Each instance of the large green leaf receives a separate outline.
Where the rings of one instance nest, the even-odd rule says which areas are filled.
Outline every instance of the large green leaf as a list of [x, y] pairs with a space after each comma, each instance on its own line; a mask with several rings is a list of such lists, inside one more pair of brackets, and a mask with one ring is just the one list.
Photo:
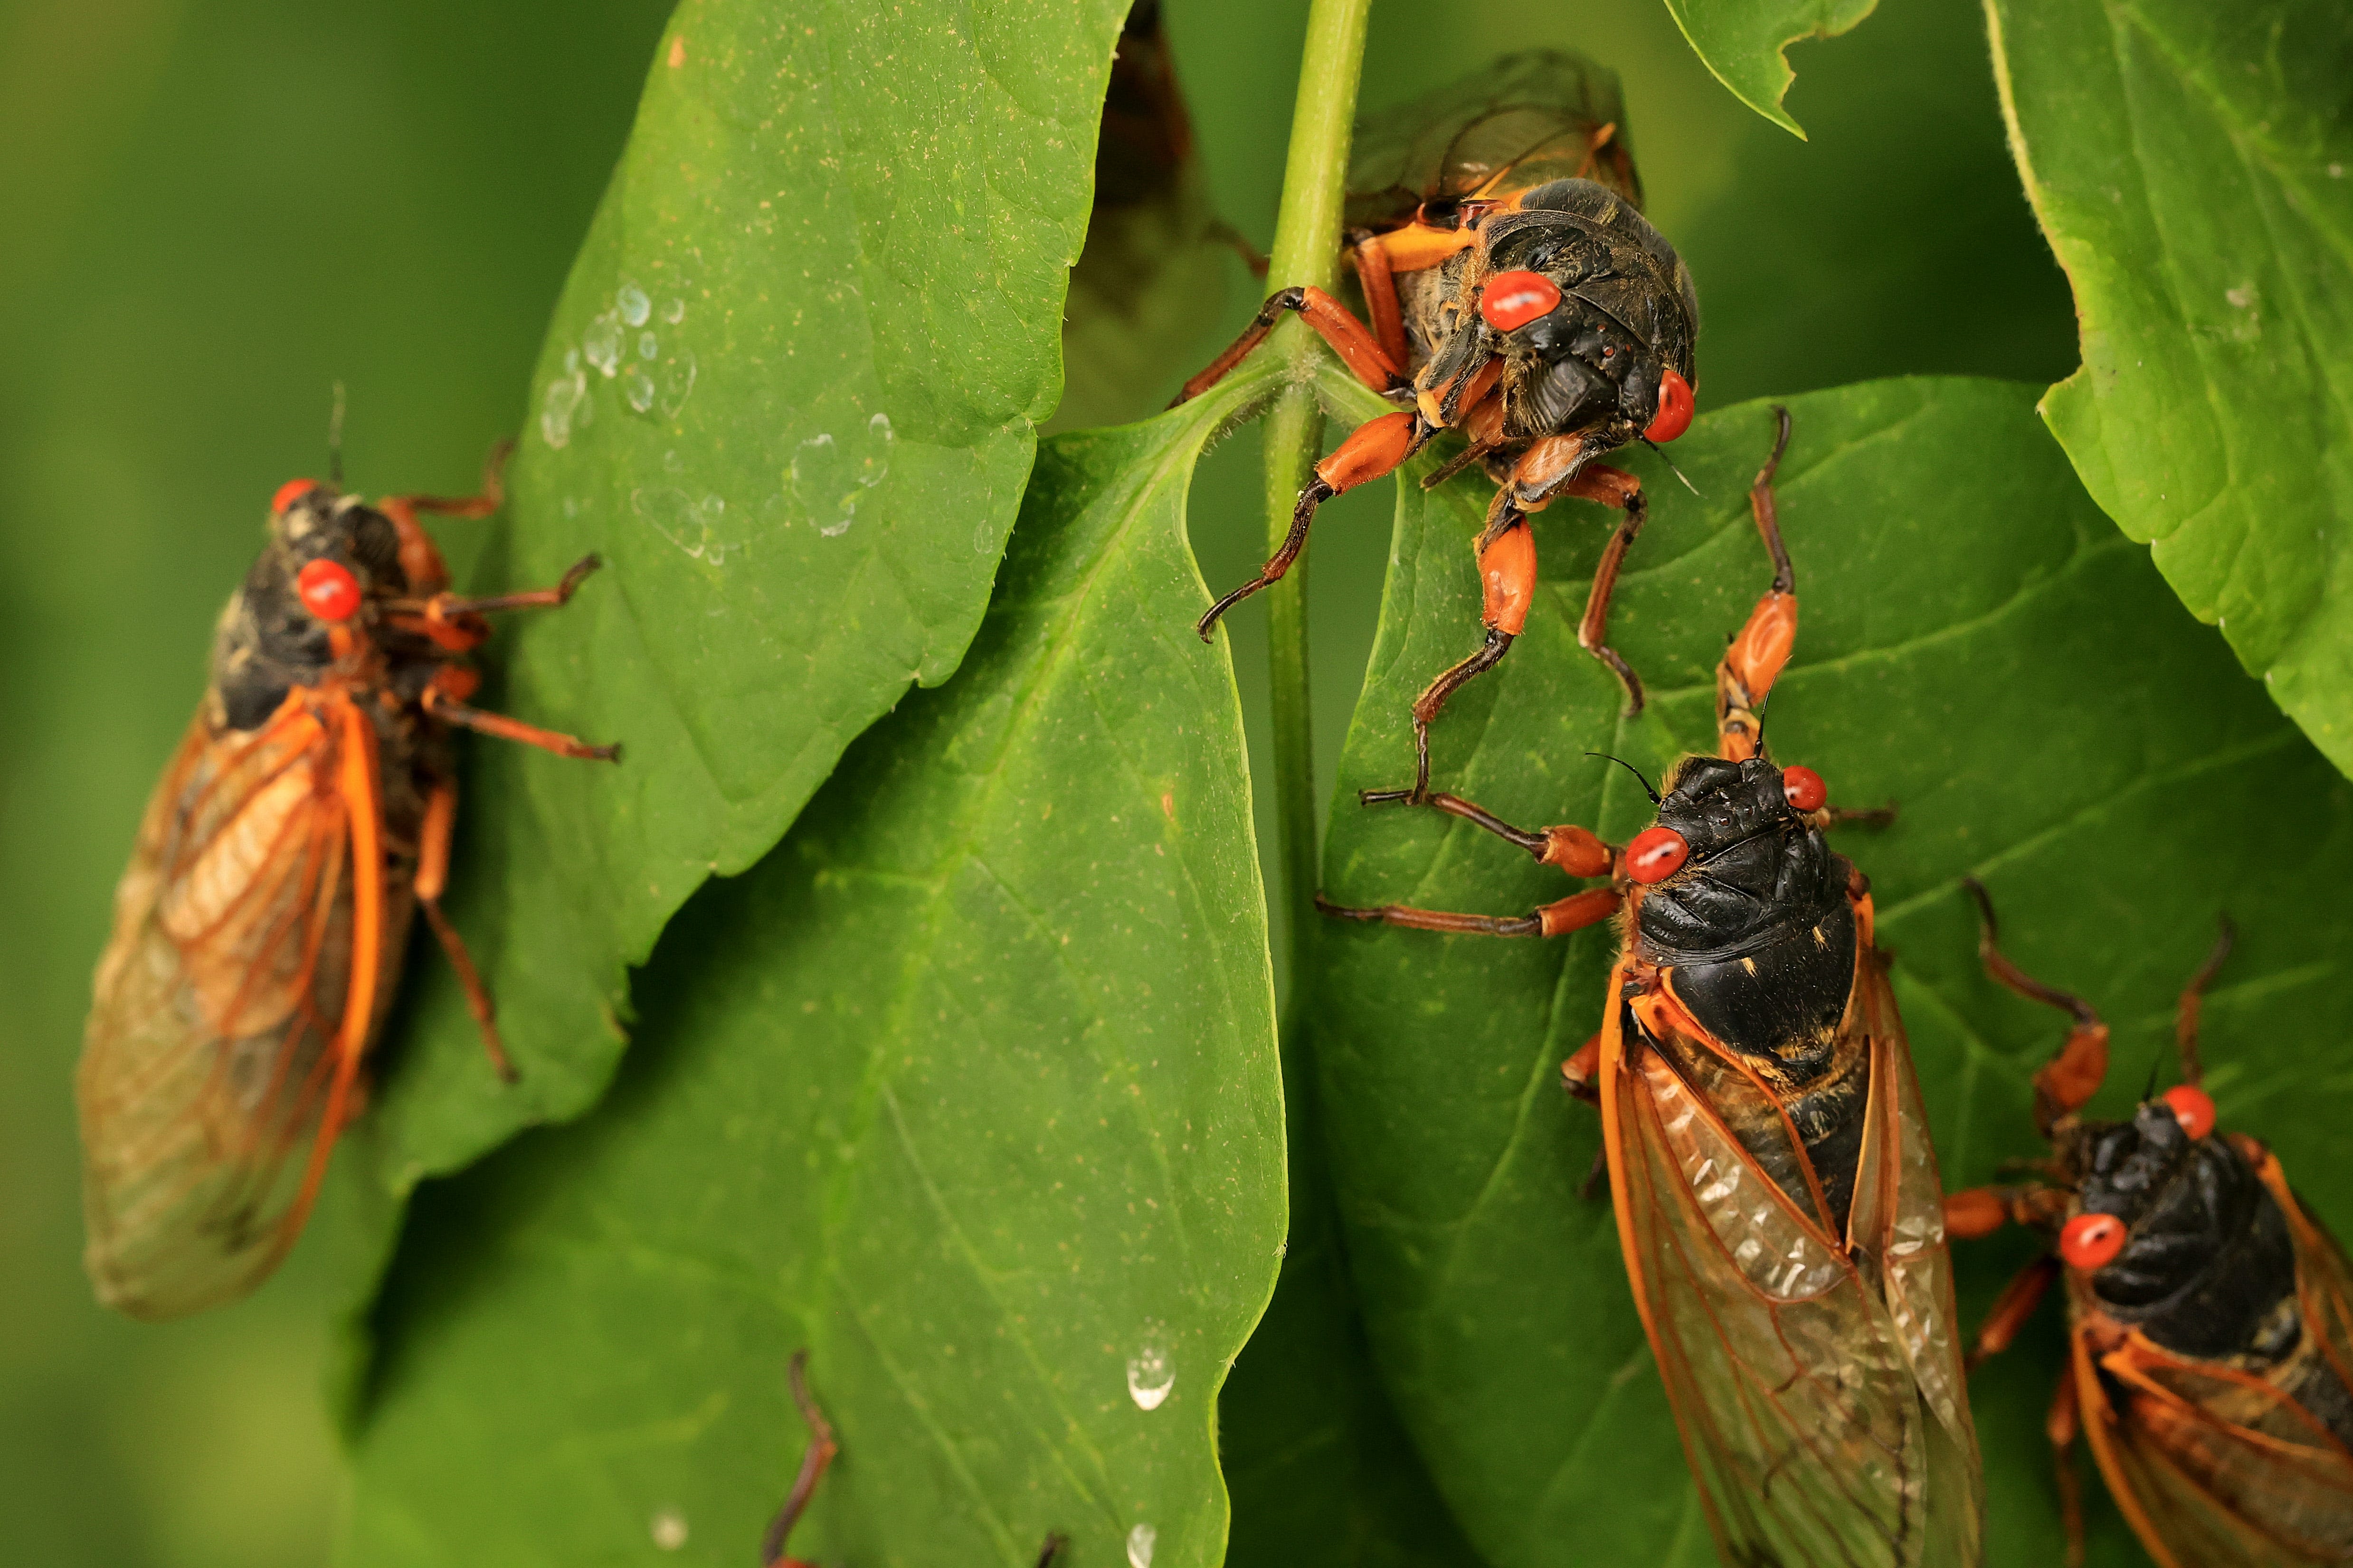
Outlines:
[[[2000, 1159], [2034, 1153], [2027, 1078], [2057, 1043], [2062, 1023], [1981, 980], [1961, 875], [1990, 884], [2019, 961], [2098, 1000], [2116, 1025], [2116, 1070], [2099, 1108], [2121, 1109], [2168, 1047], [2171, 1001], [2229, 909], [2244, 936], [2209, 1006], [2206, 1057], [2225, 1121], [2270, 1139], [2323, 1215], [2353, 1220], [2353, 1175], [2336, 1152], [2353, 1077], [2314, 1066], [2314, 1047], [2353, 1031], [2341, 885], [2353, 872], [2353, 790], [2257, 693], [2214, 636], [2179, 615], [2146, 555], [2106, 525], [2033, 416], [2031, 388], [1982, 381], [1908, 379], [1801, 397], [1778, 495], [1805, 613], [1795, 661], [1773, 694], [1774, 752], [1817, 767], [1849, 804], [1901, 803], [1893, 828], [1843, 832], [1839, 843], [1868, 872], [1949, 1184], [1991, 1180]], [[1609, 1208], [1577, 1196], [1599, 1143], [1598, 1118], [1559, 1091], [1556, 1065], [1598, 1028], [1611, 934], [1520, 942], [1351, 926], [1328, 931], [1316, 1043], [1348, 1251], [1382, 1375], [1463, 1529], [1497, 1568], [1604, 1562], [1713, 1561], [1625, 1281]], [[1503, 669], [1460, 695], [1435, 728], [1436, 778], [1519, 823], [1583, 822], [1622, 842], [1650, 811], [1630, 776], [1586, 751], [1610, 751], [1651, 773], [1711, 739], [1712, 666], [1770, 574], [1743, 494], [1772, 437], [1767, 408], [1749, 404], [1706, 417], [1673, 450], [1704, 500], [1639, 457], [1656, 510], [1622, 585], [1612, 636], [1651, 683], [1651, 707], [1630, 724], [1615, 680], [1575, 647], [1571, 624], [1605, 528], [1591, 508], [1556, 505], [1538, 519], [1546, 591]], [[1408, 701], [1433, 672], [1476, 644], [1478, 591], [1468, 543], [1480, 521], [1477, 487], [1403, 493], [1380, 639], [1341, 775], [1345, 792], [1409, 777]], [[1343, 794], [1326, 847], [1327, 889], [1337, 900], [1520, 912], [1571, 886], [1491, 837], [1429, 812], [1359, 808]], [[2040, 1415], [2059, 1361], [2055, 1317], [1976, 1380], [1996, 1563], [2056, 1561], [2059, 1528]], [[1961, 1248], [1962, 1311], [1972, 1324], [2028, 1247], [2019, 1237]], [[2094, 1501], [2096, 1561], [2137, 1560], [2114, 1509]]]
[[2220, 626], [2241, 659], [2339, 768], [2353, 769], [2353, 583], [2337, 561], [2353, 539], [2353, 31], [2337, 0], [2274, 0], [2221, 7], [2194, 0], [1993, 0], [1989, 11], [2014, 153], [2036, 212], [2073, 283], [2081, 323], [2083, 368], [2050, 391], [2042, 411], [2092, 494], [2130, 538], [2153, 544], [2158, 564], [2193, 615]]
[[486, 585], [541, 584], [591, 549], [608, 562], [569, 607], [512, 628], [496, 704], [533, 720], [626, 744], [619, 767], [585, 764], [487, 744], [476, 746], [454, 908], [496, 991], [522, 1082], [505, 1090], [490, 1081], [446, 976], [426, 981], [423, 1020], [379, 1099], [374, 1140], [391, 1185], [461, 1163], [522, 1123], [576, 1112], [598, 1093], [621, 1049], [625, 965], [644, 959], [662, 924], [706, 875], [742, 870], [773, 845], [850, 741], [914, 683], [935, 684], [955, 669], [978, 623], [1032, 458], [1034, 426], [1057, 401], [1060, 301], [1086, 219], [1097, 116], [1123, 4], [1007, 0], [791, 15], [742, 0], [687, 0], [659, 47], [633, 135], [550, 327], [514, 474], [512, 519], [474, 575]]
[[1781, 105], [1795, 74], [1786, 61], [1786, 47], [1803, 38], [1834, 37], [1849, 30], [1872, 13], [1877, 0], [1666, 0], [1667, 7], [1704, 63], [1736, 96], [1768, 120], [1802, 138], [1806, 132]]
[[564, 1564], [652, 1560], [649, 1531], [687, 1534], [679, 1561], [746, 1563], [800, 1452], [783, 1372], [801, 1345], [844, 1445], [801, 1555], [857, 1563], [1029, 1564], [1050, 1528], [1073, 1537], [1072, 1564], [1214, 1565], [1227, 1532], [1214, 1442], [1218, 1386], [1271, 1291], [1284, 1231], [1282, 1129], [1270, 962], [1230, 664], [1189, 630], [1206, 597], [1181, 531], [1188, 473], [1207, 437], [1264, 377], [1249, 378], [1152, 426], [1057, 438], [1043, 449], [995, 604], [965, 667], [944, 690], [917, 695], [858, 745], [786, 842], [742, 879], [716, 884], [681, 916], [638, 984], [646, 1026], [616, 1092], [582, 1125], [543, 1132], [423, 1195], [376, 1318], [382, 1352], [357, 1445], [357, 1498], [344, 1560], [358, 1564]]

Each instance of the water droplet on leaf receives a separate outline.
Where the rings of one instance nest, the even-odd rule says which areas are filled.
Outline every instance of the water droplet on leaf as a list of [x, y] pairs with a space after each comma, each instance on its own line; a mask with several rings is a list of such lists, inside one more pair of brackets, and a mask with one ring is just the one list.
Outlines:
[[1141, 1411], [1155, 1410], [1169, 1395], [1176, 1376], [1165, 1327], [1156, 1321], [1145, 1323], [1143, 1343], [1137, 1354], [1130, 1358], [1126, 1364], [1127, 1391]]

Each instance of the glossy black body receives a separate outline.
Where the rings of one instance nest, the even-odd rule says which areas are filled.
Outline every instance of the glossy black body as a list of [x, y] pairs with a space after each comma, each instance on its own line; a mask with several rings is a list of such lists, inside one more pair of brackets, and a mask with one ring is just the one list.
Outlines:
[[[2295, 1248], [2286, 1216], [2241, 1151], [2221, 1135], [2192, 1140], [2169, 1105], [2156, 1100], [2140, 1106], [2130, 1122], [2084, 1122], [2066, 1137], [2059, 1152], [2062, 1169], [2074, 1181], [2080, 1212], [2116, 1215], [2130, 1227], [2123, 1252], [2091, 1276], [2091, 1289], [2105, 1314], [2179, 1355], [2227, 1362], [2243, 1371], [2259, 1373], [2295, 1355], [2304, 1339], [2304, 1325], [2297, 1298]], [[2353, 1444], [2353, 1396], [2320, 1358], [2307, 1358], [2306, 1373], [2289, 1392], [2341, 1438]]]
[[[1656, 820], [1683, 837], [1689, 854], [1675, 874], [1641, 891], [1635, 912], [1636, 952], [1666, 973], [1677, 1000], [1717, 1041], [1739, 1053], [1771, 1087], [1798, 1131], [1837, 1220], [1843, 1223], [1860, 1151], [1869, 1085], [1868, 1060], [1861, 1037], [1841, 1034], [1856, 973], [1858, 934], [1848, 894], [1851, 867], [1830, 849], [1821, 829], [1788, 805], [1779, 767], [1762, 758], [1737, 763], [1693, 756], [1672, 776]], [[1776, 1142], [1770, 1136], [1743, 1141], [1762, 1156]], [[1803, 1184], [1773, 1172], [1793, 1195]]]

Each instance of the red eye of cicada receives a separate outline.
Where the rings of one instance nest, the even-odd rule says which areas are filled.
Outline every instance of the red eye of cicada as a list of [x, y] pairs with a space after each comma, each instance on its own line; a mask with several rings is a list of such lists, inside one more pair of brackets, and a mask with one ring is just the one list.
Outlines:
[[2124, 1247], [2127, 1236], [2127, 1228], [2122, 1220], [2112, 1215], [2079, 1214], [2067, 1221], [2062, 1230], [2059, 1242], [2060, 1256], [2068, 1266], [2084, 1272], [2096, 1271], [2115, 1259]]
[[1827, 785], [1819, 773], [1802, 765], [1793, 765], [1783, 771], [1785, 795], [1790, 805], [1799, 812], [1810, 812], [1820, 809], [1827, 801]]
[[2202, 1139], [2213, 1130], [2217, 1120], [2216, 1109], [2211, 1098], [2201, 1089], [2184, 1083], [2168, 1089], [2159, 1097], [2174, 1112], [2185, 1131], [2192, 1140]]
[[338, 623], [350, 619], [360, 608], [362, 591], [353, 573], [340, 563], [322, 558], [308, 563], [297, 575], [297, 593], [306, 609], [319, 620]]
[[1637, 835], [1626, 848], [1625, 862], [1628, 876], [1638, 884], [1655, 884], [1671, 875], [1683, 864], [1688, 855], [1688, 844], [1677, 832], [1664, 826], [1654, 826]]
[[1560, 303], [1561, 290], [1552, 280], [1534, 271], [1517, 270], [1498, 274], [1488, 282], [1480, 303], [1480, 312], [1488, 324], [1500, 331], [1511, 331], [1550, 312]]
[[1694, 395], [1690, 385], [1677, 371], [1669, 366], [1664, 372], [1657, 408], [1651, 425], [1644, 431], [1645, 439], [1660, 443], [1672, 442], [1687, 430], [1694, 413]]
[[316, 481], [307, 479], [296, 479], [288, 481], [278, 489], [273, 498], [271, 510], [274, 515], [285, 511], [318, 487]]

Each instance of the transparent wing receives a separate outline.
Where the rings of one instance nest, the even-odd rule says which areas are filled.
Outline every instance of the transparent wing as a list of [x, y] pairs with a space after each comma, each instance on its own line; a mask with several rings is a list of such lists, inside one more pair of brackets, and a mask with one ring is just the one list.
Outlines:
[[1941, 1546], [1926, 1562], [1975, 1564], [1980, 1550], [1983, 1490], [1981, 1464], [1968, 1399], [1944, 1214], [1942, 1184], [1907, 1041], [1881, 956], [1867, 943], [1858, 951], [1855, 1005], [1848, 1026], [1869, 1031], [1873, 1089], [1848, 1230], [1854, 1256], [1876, 1276], [1893, 1329], [1931, 1420], [1927, 1434], [1929, 1539]]
[[1616, 73], [1575, 55], [1544, 49], [1504, 56], [1483, 72], [1358, 122], [1350, 171], [1347, 220], [1351, 226], [1386, 227], [1406, 219], [1424, 202], [1443, 206], [1480, 193], [1500, 196], [1557, 178], [1584, 177], [1609, 185], [1638, 208], [1641, 203]]
[[114, 930], [99, 968], [77, 1085], [85, 1158], [86, 1262], [101, 1300], [142, 1318], [174, 1317], [241, 1295], [266, 1276], [290, 1245], [306, 1205], [303, 1156], [339, 1130], [325, 1124], [332, 1041], [343, 1015], [353, 952], [346, 813], [334, 785], [335, 748], [316, 721], [292, 702], [259, 731], [214, 739], [201, 718], [194, 724], [153, 797], [118, 895]]
[[1721, 1551], [1732, 1563], [1873, 1567], [1976, 1563], [1974, 1447], [1957, 1443], [1915, 1376], [1905, 1338], [1873, 1276], [1791, 1203], [1647, 1038], [1628, 1009], [1604, 1030], [1604, 1111], [1622, 1246], [1658, 1363]]

